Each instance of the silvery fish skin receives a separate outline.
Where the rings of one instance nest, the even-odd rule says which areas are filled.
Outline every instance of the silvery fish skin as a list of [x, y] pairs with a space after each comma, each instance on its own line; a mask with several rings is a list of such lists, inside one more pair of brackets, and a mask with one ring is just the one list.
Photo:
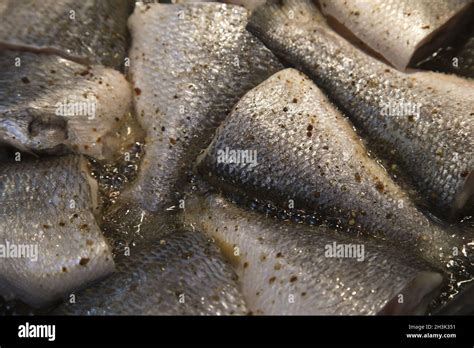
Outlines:
[[100, 283], [76, 295], [76, 303], [64, 303], [55, 310], [53, 314], [66, 315], [215, 315], [246, 314], [247, 310], [236, 281], [236, 276], [229, 264], [224, 261], [215, 245], [197, 231], [175, 230], [149, 242], [145, 245], [132, 249], [129, 256], [121, 255], [116, 258], [117, 273]]
[[436, 311], [436, 315], [474, 315], [474, 284], [471, 284], [461, 292], [455, 295], [455, 297], [449, 302]]
[[87, 67], [53, 55], [37, 54], [22, 52], [1, 52], [0, 63], [2, 67], [0, 74], [0, 141], [18, 148], [24, 151], [37, 153], [44, 152], [52, 153], [67, 150], [88, 155], [100, 159], [111, 157], [120, 145], [114, 133], [119, 129], [125, 116], [130, 112], [132, 95], [130, 86], [123, 76], [115, 70], [98, 66]]
[[448, 45], [435, 52], [429, 57], [418, 64], [417, 67], [424, 69], [456, 74], [464, 77], [474, 78], [474, 22], [471, 26], [470, 32], [467, 36], [467, 38], [462, 38], [452, 45]]
[[[138, 120], [147, 133], [145, 151], [138, 177], [130, 189], [122, 194], [124, 201], [135, 201], [136, 205], [148, 211], [155, 211], [178, 204], [179, 196], [174, 194], [178, 182], [186, 168], [194, 161], [199, 151], [211, 141], [214, 130], [242, 95], [247, 91], [281, 68], [280, 64], [270, 51], [260, 42], [245, 30], [247, 11], [241, 7], [210, 3], [204, 4], [169, 5], [163, 4], [138, 5], [129, 21], [133, 42], [130, 54], [131, 64], [130, 71], [135, 91], [135, 109]], [[119, 209], [123, 204], [117, 204], [114, 209]]]
[[210, 0], [166, 0], [168, 1], [163, 0], [159, 2], [165, 3], [167, 2], [175, 4], [187, 4], [194, 3], [215, 2], [219, 2], [234, 5], [238, 5], [243, 7], [251, 11], [252, 10], [258, 6], [266, 2], [263, 0]]
[[224, 2], [230, 4], [242, 6], [251, 11], [257, 7], [265, 3], [266, 0], [225, 0], [221, 2]]
[[114, 263], [110, 249], [97, 224], [94, 213], [97, 209], [97, 183], [88, 174], [88, 162], [85, 158], [76, 156], [49, 158], [5, 164], [0, 167], [0, 214], [2, 223], [0, 225], [0, 244], [11, 250], [24, 246], [27, 258], [6, 257], [0, 261], [0, 294], [6, 298], [16, 298], [32, 306], [40, 307], [67, 296], [72, 292], [108, 275], [114, 270]]
[[[192, 4], [199, 3], [216, 2], [220, 2], [217, 0], [160, 0], [159, 3], [166, 4]], [[142, 2], [146, 4], [146, 1]]]
[[0, 4], [0, 47], [12, 49], [18, 49], [42, 52], [50, 52], [81, 63], [91, 64], [95, 63], [115, 68], [122, 67], [126, 56], [128, 39], [127, 27], [126, 25], [128, 16], [133, 6], [133, 2], [126, 0], [87, 0], [83, 1], [67, 0], [45, 0], [41, 1], [27, 0], [18, 1], [12, 0], [3, 0]]
[[358, 50], [322, 24], [317, 10], [311, 2], [286, 0], [279, 3], [269, 2], [253, 11], [247, 27], [278, 55], [309, 75], [346, 113], [356, 126], [369, 138], [371, 147], [388, 160], [399, 164], [434, 211], [447, 217], [458, 216], [474, 193], [474, 149], [473, 138], [474, 83], [454, 76], [427, 72], [406, 74], [393, 69]]
[[[286, 69], [277, 73], [250, 91], [239, 101], [218, 131], [214, 140], [198, 161], [198, 171], [219, 187], [232, 191], [238, 191], [262, 199], [269, 199], [283, 209], [287, 209], [291, 203], [293, 208], [319, 213], [324, 217], [340, 219], [343, 228], [352, 228], [401, 243], [407, 247], [422, 251], [424, 256], [436, 262], [449, 260], [452, 246], [461, 247], [462, 242], [431, 223], [414, 205], [404, 191], [393, 182], [382, 166], [368, 156], [367, 150], [349, 123], [310, 79], [295, 69]], [[254, 155], [254, 161], [235, 161], [230, 157], [234, 149], [251, 151]]]
[[446, 39], [446, 32], [469, 13], [472, 0], [440, 0], [436, 1], [426, 0], [373, 0], [369, 1], [363, 0], [321, 0], [320, 4], [323, 14], [334, 18], [353, 33], [366, 44], [384, 57], [399, 70], [404, 70], [412, 62], [437, 49]]
[[[186, 223], [209, 234], [229, 254], [238, 275], [247, 305], [253, 314], [276, 315], [355, 315], [392, 314], [423, 314], [429, 302], [436, 296], [443, 281], [443, 276], [425, 262], [407, 253], [400, 259], [400, 251], [392, 246], [380, 244], [364, 239], [346, 238], [323, 226], [311, 227], [299, 224], [283, 223], [240, 208], [216, 194], [187, 198]], [[336, 249], [350, 244], [360, 252], [344, 257], [331, 257], [330, 248]], [[404, 303], [399, 305], [398, 300], [400, 293], [404, 298]]]

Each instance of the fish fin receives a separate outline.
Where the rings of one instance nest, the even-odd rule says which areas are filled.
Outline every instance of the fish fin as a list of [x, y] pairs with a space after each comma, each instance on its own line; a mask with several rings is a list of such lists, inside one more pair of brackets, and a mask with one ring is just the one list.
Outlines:
[[385, 305], [376, 315], [421, 315], [425, 314], [429, 304], [438, 294], [443, 283], [443, 277], [440, 273], [432, 272], [421, 272], [390, 300]]

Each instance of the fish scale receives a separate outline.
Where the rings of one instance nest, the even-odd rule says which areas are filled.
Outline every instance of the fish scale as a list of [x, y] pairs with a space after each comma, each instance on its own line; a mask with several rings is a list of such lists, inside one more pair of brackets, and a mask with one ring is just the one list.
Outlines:
[[56, 315], [213, 315], [247, 314], [247, 310], [238, 286], [235, 273], [223, 259], [215, 245], [198, 231], [178, 229], [165, 232], [154, 240], [149, 241], [142, 247], [132, 249], [130, 256], [121, 255], [116, 258], [117, 272], [106, 280], [77, 294], [75, 303], [64, 303], [52, 313]]
[[[225, 254], [231, 260], [238, 275], [244, 297], [252, 313], [267, 315], [355, 315], [394, 314], [424, 314], [427, 304], [438, 294], [444, 276], [423, 260], [406, 252], [401, 260], [398, 248], [362, 238], [356, 239], [343, 236], [324, 226], [313, 227], [279, 221], [242, 209], [217, 194], [210, 194], [188, 197], [185, 222], [215, 239], [221, 249], [232, 251]], [[328, 252], [330, 246], [349, 245], [364, 245], [364, 260], [345, 254], [338, 257], [331, 256]], [[400, 293], [405, 297], [402, 304], [396, 302]]]
[[0, 167], [0, 214], [2, 222], [0, 226], [0, 243], [5, 246], [7, 242], [16, 245], [32, 245], [38, 248], [38, 261], [31, 261], [26, 258], [5, 258], [0, 261], [0, 294], [8, 299], [15, 298], [36, 307], [45, 306], [63, 298], [71, 292], [88, 285], [112, 273], [114, 269], [114, 263], [110, 249], [99, 228], [94, 215], [97, 211], [97, 184], [88, 174], [87, 159], [77, 156], [68, 156], [56, 158], [44, 158], [40, 160], [23, 161], [18, 163], [4, 164]]
[[[383, 158], [393, 163], [398, 163], [417, 188], [430, 208], [438, 214], [448, 218], [456, 217], [467, 209], [467, 215], [474, 208], [467, 204], [474, 193], [474, 143], [474, 83], [454, 76], [428, 72], [402, 73], [365, 54], [352, 46], [322, 23], [316, 8], [310, 1], [286, 1], [278, 2], [271, 1], [255, 10], [250, 18], [248, 28], [279, 56], [309, 75], [346, 114], [369, 141], [370, 146]], [[401, 113], [396, 110], [404, 107], [408, 110]], [[419, 106], [419, 112], [408, 108]], [[289, 17], [289, 10], [295, 15]]]
[[[445, 231], [432, 223], [418, 210], [404, 191], [394, 183], [383, 168], [369, 156], [365, 147], [348, 122], [309, 78], [295, 69], [286, 69], [277, 73], [246, 94], [237, 104], [218, 130], [214, 140], [198, 160], [197, 169], [210, 182], [228, 192], [239, 192], [252, 198], [268, 199], [279, 205], [279, 209], [287, 209], [291, 202], [294, 208], [310, 213], [319, 213], [324, 219], [333, 218], [341, 220], [340, 227], [350, 229], [398, 242], [413, 250], [420, 251], [428, 259], [438, 264], [448, 262], [453, 256], [451, 251], [453, 247], [462, 248], [464, 241], [456, 236], [451, 236]], [[223, 149], [232, 149], [257, 151], [257, 162], [255, 166], [245, 163], [234, 163], [221, 157]]]
[[[117, 203], [111, 210], [110, 216], [123, 216], [125, 211], [132, 210], [158, 211], [179, 205], [179, 188], [185, 172], [193, 163], [200, 150], [210, 142], [214, 131], [240, 96], [276, 71], [282, 68], [276, 57], [245, 29], [248, 11], [238, 6], [210, 3], [205, 4], [146, 4], [137, 5], [128, 22], [133, 40], [130, 55], [131, 62], [130, 73], [135, 92], [135, 111], [139, 122], [147, 133], [143, 159], [138, 176], [129, 189], [125, 190]], [[141, 212], [136, 212], [136, 216], [141, 216]]]
[[43, 0], [39, 2], [32, 0], [4, 0], [0, 5], [0, 20], [3, 24], [0, 28], [0, 47], [11, 49], [51, 53], [85, 64], [102, 64], [106, 66], [119, 69], [123, 68], [128, 42], [128, 36], [126, 23], [128, 15], [133, 7], [133, 1], [127, 0], [85, 0], [81, 1], [69, 0]]
[[466, 0], [433, 1], [429, 0], [369, 0], [334, 0], [328, 1], [322, 0], [320, 3], [323, 14], [334, 18], [352, 32], [367, 45], [382, 55], [399, 70], [405, 70], [412, 61], [416, 61], [436, 49], [446, 41], [445, 32], [455, 32], [455, 23], [462, 22], [467, 18], [472, 1]]

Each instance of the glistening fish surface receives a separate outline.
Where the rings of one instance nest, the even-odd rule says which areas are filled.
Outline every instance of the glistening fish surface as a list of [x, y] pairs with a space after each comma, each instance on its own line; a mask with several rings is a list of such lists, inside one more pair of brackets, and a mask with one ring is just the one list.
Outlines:
[[253, 11], [247, 28], [254, 33], [276, 54], [309, 75], [347, 115], [368, 139], [372, 148], [385, 159], [400, 164], [432, 209], [446, 217], [451, 217], [466, 208], [467, 203], [474, 193], [474, 117], [474, 82], [453, 76], [428, 72], [406, 74], [395, 70], [360, 51], [322, 24], [316, 8], [310, 1], [283, 0], [279, 2], [270, 1]]
[[0, 264], [0, 294], [8, 299], [15, 298], [36, 307], [44, 306], [64, 298], [74, 291], [90, 284], [114, 272], [114, 263], [110, 249], [97, 224], [95, 214], [97, 207], [97, 184], [88, 174], [88, 163], [85, 158], [77, 156], [67, 156], [56, 158], [17, 162], [1, 165], [0, 170], [0, 245], [30, 246], [37, 248], [37, 260], [18, 255], [2, 258]]

